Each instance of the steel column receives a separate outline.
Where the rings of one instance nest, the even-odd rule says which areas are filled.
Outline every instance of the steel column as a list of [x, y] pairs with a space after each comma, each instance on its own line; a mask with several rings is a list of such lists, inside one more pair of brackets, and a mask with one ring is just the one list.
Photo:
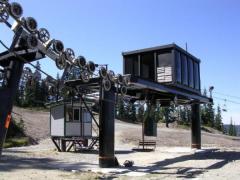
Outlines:
[[102, 97], [100, 100], [100, 107], [99, 128], [99, 166], [103, 168], [113, 167], [116, 166], [115, 154], [114, 145], [114, 135], [115, 127], [114, 123], [115, 119], [115, 93], [113, 89], [113, 88], [109, 91], [102, 91]]
[[66, 152], [66, 141], [63, 139], [61, 139], [61, 150], [62, 152]]
[[21, 76], [24, 64], [24, 63], [20, 61], [17, 59], [13, 59], [10, 63], [8, 72], [7, 73], [7, 85], [0, 90], [0, 154], [1, 156], [2, 152], [3, 145], [5, 141], [6, 136], [10, 121], [13, 103], [14, 98], [16, 94]]
[[191, 148], [194, 148], [201, 149], [201, 125], [200, 108], [200, 104], [193, 104], [191, 108], [192, 108], [192, 112], [191, 119], [192, 123], [191, 124]]

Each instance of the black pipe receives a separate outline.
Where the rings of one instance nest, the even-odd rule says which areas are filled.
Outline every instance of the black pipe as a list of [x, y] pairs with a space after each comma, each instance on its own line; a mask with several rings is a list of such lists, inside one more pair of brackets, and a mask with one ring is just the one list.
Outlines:
[[114, 145], [114, 135], [115, 127], [114, 123], [115, 117], [115, 93], [113, 88], [109, 91], [104, 91], [103, 89], [101, 93], [100, 91], [100, 107], [99, 128], [99, 166], [103, 168], [113, 167], [116, 166], [115, 154]]
[[61, 150], [62, 152], [66, 152], [66, 141], [63, 139], [61, 139]]
[[200, 108], [200, 104], [194, 104], [191, 106], [192, 110], [191, 121], [192, 121], [191, 126], [191, 148], [201, 149], [201, 125]]
[[11, 118], [11, 114], [13, 105], [14, 98], [16, 94], [21, 76], [24, 64], [23, 62], [16, 60], [18, 59], [13, 59], [10, 63], [9, 70], [7, 73], [7, 84], [5, 88], [0, 90], [0, 156], [2, 153], [3, 144], [4, 144], [7, 132]]

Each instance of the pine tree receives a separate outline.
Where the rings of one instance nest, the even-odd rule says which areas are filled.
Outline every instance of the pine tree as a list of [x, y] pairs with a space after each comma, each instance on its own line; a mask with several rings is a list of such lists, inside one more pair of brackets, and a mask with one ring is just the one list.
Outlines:
[[122, 119], [129, 121], [131, 121], [131, 108], [132, 108], [130, 103], [126, 103], [126, 105], [124, 107], [124, 118]]
[[41, 106], [42, 103], [40, 99], [41, 95], [40, 83], [41, 79], [41, 74], [39, 70], [41, 69], [41, 66], [39, 60], [38, 62], [37, 60], [36, 65], [37, 69], [36, 67], [34, 74], [33, 72], [33, 83], [32, 81], [33, 85], [32, 83], [33, 92], [32, 90], [33, 95], [32, 98], [33, 96], [32, 102], [33, 102], [32, 106], [36, 107]]
[[134, 104], [135, 103], [129, 103], [129, 107], [130, 109], [128, 117], [130, 121], [135, 122], [136, 122], [137, 118], [136, 117], [136, 108]]
[[124, 102], [122, 98], [120, 98], [118, 99], [117, 112], [117, 118], [121, 120], [123, 120], [125, 117], [125, 111]]
[[34, 102], [34, 96], [35, 98], [34, 93], [34, 80], [31, 78], [29, 78], [26, 83], [24, 93], [25, 96], [24, 101], [24, 106], [27, 107], [33, 107], [34, 103], [33, 100]]
[[[204, 125], [208, 125], [209, 123], [208, 124], [209, 120], [207, 116], [207, 106], [208, 105], [204, 104], [202, 105], [201, 106], [201, 114], [202, 124]], [[205, 96], [207, 96], [207, 91], [205, 87], [203, 94]]]
[[31, 107], [42, 106], [44, 103], [41, 101], [42, 97], [41, 92], [42, 94], [41, 85], [41, 74], [39, 70], [41, 69], [41, 66], [38, 60], [36, 63], [36, 67], [37, 67], [34, 72], [32, 76], [25, 80], [23, 84], [24, 86], [24, 106]]
[[144, 107], [142, 106], [141, 105], [138, 109], [137, 119], [140, 123], [141, 122], [143, 121], [145, 112], [144, 111]]
[[233, 136], [237, 136], [237, 131], [235, 123], [234, 122], [233, 129]]
[[20, 90], [19, 87], [16, 91], [16, 94], [14, 100], [14, 105], [17, 106], [21, 106], [21, 100], [20, 96], [21, 98], [20, 94]]
[[228, 133], [230, 136], [236, 136], [236, 128], [234, 124], [233, 126], [233, 122], [231, 117], [229, 128]]
[[215, 119], [215, 117], [214, 119], [215, 115], [214, 108], [213, 109], [213, 104], [209, 103], [210, 104], [207, 104], [206, 114], [207, 126], [212, 127], [213, 129], [215, 122], [214, 123]]
[[221, 109], [219, 105], [218, 105], [217, 109], [217, 113], [215, 117], [215, 125], [214, 126], [217, 130], [222, 131], [223, 131], [223, 126], [221, 113]]
[[47, 102], [48, 92], [48, 88], [45, 81], [43, 80], [42, 79], [40, 86], [40, 92], [39, 101], [42, 102], [42, 105], [45, 105], [43, 104]]
[[156, 122], [157, 122], [161, 121], [161, 117], [162, 119], [161, 114], [161, 108], [160, 104], [157, 104], [155, 114], [155, 118]]

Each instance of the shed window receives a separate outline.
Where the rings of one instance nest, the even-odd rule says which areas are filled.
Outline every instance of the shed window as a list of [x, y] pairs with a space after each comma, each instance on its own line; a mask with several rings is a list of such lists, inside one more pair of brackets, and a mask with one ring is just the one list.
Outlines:
[[73, 111], [74, 117], [74, 121], [79, 121], [80, 119], [80, 109], [76, 108], [74, 108]]
[[67, 107], [66, 114], [66, 120], [67, 122], [80, 121], [80, 108], [73, 107], [69, 106], [71, 107]]
[[91, 117], [90, 113], [85, 109], [83, 109], [82, 112], [83, 122], [86, 123], [91, 123], [92, 120]]
[[73, 111], [72, 107], [67, 107], [66, 114], [66, 121], [73, 121]]

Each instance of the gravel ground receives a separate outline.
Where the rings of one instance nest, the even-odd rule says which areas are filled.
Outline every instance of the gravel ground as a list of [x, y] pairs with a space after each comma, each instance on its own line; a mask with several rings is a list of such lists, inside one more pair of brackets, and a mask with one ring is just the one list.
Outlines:
[[[140, 152], [132, 151], [132, 148], [137, 146], [139, 139], [141, 139], [141, 125], [124, 123], [125, 122], [116, 121], [115, 147], [116, 151], [116, 155], [121, 165], [126, 160], [134, 160], [134, 166], [130, 168], [121, 167], [116, 169], [100, 169], [98, 166], [98, 155], [96, 151], [81, 153], [60, 153], [56, 151], [53, 144], [48, 137], [48, 121], [49, 114], [45, 112], [36, 112], [28, 110], [22, 110], [23, 118], [28, 120], [25, 121], [27, 133], [32, 134], [33, 138], [42, 140], [36, 145], [26, 147], [5, 149], [0, 161], [0, 179], [80, 179], [149, 179], [174, 179], [178, 178], [183, 179], [189, 178], [210, 179], [239, 179], [240, 175], [240, 138], [233, 138], [223, 135], [217, 134], [203, 133], [202, 138], [203, 150], [192, 150], [189, 148], [190, 142], [190, 131], [188, 130], [160, 127], [158, 129], [158, 138], [152, 138], [157, 140], [157, 149], [153, 152]], [[27, 118], [24, 117], [26, 114]]]

